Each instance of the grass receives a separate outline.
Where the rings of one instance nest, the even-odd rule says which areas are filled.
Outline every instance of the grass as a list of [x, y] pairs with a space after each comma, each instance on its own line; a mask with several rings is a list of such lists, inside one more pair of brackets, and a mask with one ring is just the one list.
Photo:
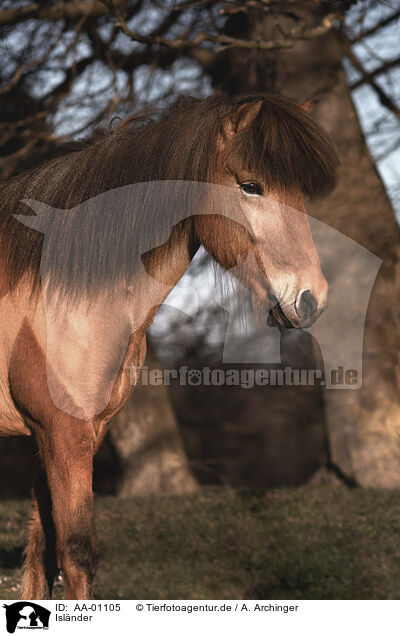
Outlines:
[[[324, 487], [266, 492], [217, 489], [180, 497], [155, 496], [122, 500], [103, 498], [96, 500], [97, 527], [102, 556], [95, 587], [96, 597], [102, 599], [342, 599], [400, 599], [400, 496], [398, 492]], [[24, 529], [29, 507], [29, 502], [11, 501], [0, 503], [0, 598], [11, 599], [17, 597], [19, 580], [18, 568], [24, 543]], [[62, 597], [62, 585], [58, 581], [54, 596]]]

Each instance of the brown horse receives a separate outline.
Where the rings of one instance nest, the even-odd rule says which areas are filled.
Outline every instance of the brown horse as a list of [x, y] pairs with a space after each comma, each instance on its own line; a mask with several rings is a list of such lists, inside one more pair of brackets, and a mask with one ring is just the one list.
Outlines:
[[[322, 273], [304, 209], [304, 197], [320, 194], [332, 187], [337, 160], [327, 136], [308, 114], [308, 108], [276, 96], [260, 95], [233, 99], [219, 95], [202, 100], [187, 100], [150, 122], [131, 116], [112, 132], [100, 134], [89, 143], [75, 143], [47, 162], [1, 185], [0, 240], [1, 274], [0, 435], [34, 435], [41, 457], [33, 488], [33, 513], [30, 525], [21, 598], [30, 600], [49, 597], [58, 565], [63, 572], [67, 598], [90, 598], [98, 555], [93, 516], [92, 473], [93, 458], [104, 437], [107, 423], [122, 407], [132, 391], [131, 367], [141, 368], [145, 354], [145, 333], [162, 301], [183, 274], [201, 243], [225, 269], [233, 270], [252, 291], [275, 325], [309, 326], [326, 305], [327, 284]], [[36, 216], [28, 215], [28, 205], [35, 210]]]

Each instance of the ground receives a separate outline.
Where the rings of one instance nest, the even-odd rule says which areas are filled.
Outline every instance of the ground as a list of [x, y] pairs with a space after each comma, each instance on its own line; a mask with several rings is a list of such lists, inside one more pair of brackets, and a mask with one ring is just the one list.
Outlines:
[[[157, 496], [119, 500], [112, 498], [96, 499], [97, 528], [101, 546], [101, 561], [95, 587], [96, 598], [105, 599], [400, 599], [400, 493], [393, 491], [378, 491], [322, 486], [269, 492], [216, 489], [183, 496]], [[0, 505], [0, 599], [16, 599], [20, 579], [19, 568], [24, 543], [29, 501], [2, 501]], [[63, 597], [60, 579], [55, 588], [55, 598]]]

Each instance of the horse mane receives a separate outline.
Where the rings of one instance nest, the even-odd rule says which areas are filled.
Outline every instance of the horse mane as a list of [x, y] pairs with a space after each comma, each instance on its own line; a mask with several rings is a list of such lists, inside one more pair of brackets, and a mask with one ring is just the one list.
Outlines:
[[[20, 201], [28, 199], [40, 201], [52, 207], [67, 211], [53, 221], [58, 227], [57, 236], [61, 241], [56, 250], [66, 249], [74, 226], [68, 211], [102, 193], [128, 185], [169, 180], [174, 181], [211, 182], [216, 171], [218, 155], [217, 140], [223, 132], [224, 123], [245, 102], [262, 100], [262, 107], [252, 123], [232, 138], [226, 149], [229, 160], [262, 174], [269, 188], [291, 192], [300, 191], [313, 198], [333, 188], [337, 163], [336, 153], [325, 132], [299, 105], [288, 99], [274, 95], [259, 94], [232, 98], [226, 95], [214, 95], [205, 99], [184, 99], [168, 110], [151, 117], [144, 113], [130, 116], [108, 131], [98, 131], [90, 141], [68, 144], [59, 150], [56, 156], [0, 185], [0, 251], [5, 261], [9, 287], [13, 290], [24, 275], [31, 276], [33, 290], [40, 286], [40, 268], [44, 235], [25, 226], [13, 216], [32, 212]], [[86, 238], [97, 246], [91, 263], [89, 255], [75, 267], [71, 254], [78, 259], [78, 249], [71, 253], [63, 266], [63, 258], [54, 259], [54, 282], [66, 291], [80, 290], [90, 294], [98, 293], [99, 285], [114, 283], [117, 270], [115, 263], [123, 264], [127, 281], [135, 268], [129, 249], [129, 240], [145, 220], [143, 210], [128, 201], [118, 215], [118, 223], [113, 224], [112, 242], [110, 235], [110, 222], [99, 223], [95, 242], [88, 229]], [[151, 227], [155, 243], [165, 235], [157, 228], [163, 224], [162, 218]], [[101, 253], [107, 253], [107, 260], [101, 264]]]

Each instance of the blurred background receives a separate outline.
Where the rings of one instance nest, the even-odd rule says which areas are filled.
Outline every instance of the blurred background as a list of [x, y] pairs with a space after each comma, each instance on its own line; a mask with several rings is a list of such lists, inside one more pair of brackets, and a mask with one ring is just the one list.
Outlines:
[[[365, 330], [363, 387], [359, 390], [328, 391], [318, 386], [255, 387], [250, 389], [230, 386], [139, 386], [123, 411], [115, 418], [95, 465], [95, 488], [98, 493], [124, 496], [153, 493], [184, 493], [208, 485], [261, 488], [323, 483], [395, 488], [400, 486], [400, 398], [399, 393], [400, 309], [400, 238], [396, 217], [400, 212], [400, 8], [396, 0], [229, 0], [223, 3], [206, 0], [42, 0], [0, 0], [0, 179], [7, 179], [51, 156], [63, 142], [90, 137], [97, 126], [112, 126], [113, 119], [147, 107], [167, 108], [183, 95], [203, 97], [221, 90], [233, 95], [257, 91], [278, 93], [302, 102], [314, 98], [317, 102], [313, 116], [329, 131], [341, 159], [338, 185], [332, 194], [307, 208], [312, 215], [358, 242], [384, 260], [370, 300]], [[158, 314], [149, 334], [148, 368], [224, 368], [222, 353], [228, 322], [227, 310], [216, 301], [210, 257], [202, 250]], [[31, 483], [32, 448], [30, 439], [0, 439], [0, 497], [28, 497]], [[281, 341], [282, 363], [301, 369], [321, 367], [318, 348], [309, 333], [300, 330], [288, 340]], [[254, 330], [236, 341], [237, 350], [257, 347], [261, 335]], [[197, 289], [198, 308], [192, 303], [193, 286]]]

